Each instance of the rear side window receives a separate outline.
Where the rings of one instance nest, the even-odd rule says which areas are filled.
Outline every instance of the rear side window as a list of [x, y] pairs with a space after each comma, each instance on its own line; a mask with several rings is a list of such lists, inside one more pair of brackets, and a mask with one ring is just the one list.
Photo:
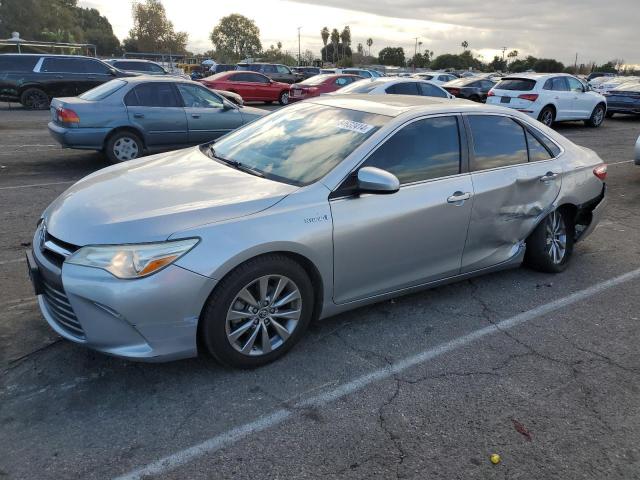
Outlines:
[[414, 95], [420, 95], [420, 92], [418, 91], [417, 84], [413, 82], [401, 82], [403, 83], [398, 83], [387, 88], [386, 91], [387, 94], [393, 94]]
[[447, 94], [441, 89], [431, 84], [425, 83], [419, 83], [418, 85], [422, 94], [420, 95], [427, 96], [445, 98], [447, 98]]
[[372, 166], [386, 170], [396, 175], [402, 184], [423, 181], [458, 174], [460, 170], [460, 143], [457, 119], [453, 117], [437, 117], [416, 121], [408, 125], [397, 132], [373, 153], [365, 162], [363, 166]]
[[28, 55], [0, 55], [0, 72], [10, 73], [11, 72], [31, 72], [41, 57]]
[[496, 115], [468, 115], [468, 120], [471, 131], [474, 157], [472, 163], [472, 170], [476, 171], [520, 164], [528, 162], [527, 147], [524, 130], [520, 125], [510, 118]]
[[108, 66], [101, 62], [96, 60], [87, 60], [85, 59], [82, 63], [85, 73], [94, 74], [108, 74], [112, 70]]
[[178, 97], [174, 87], [171, 83], [159, 83], [154, 82], [140, 85], [136, 87], [125, 96], [125, 105], [130, 106], [159, 107], [181, 107], [182, 105]]
[[533, 90], [536, 84], [536, 81], [531, 79], [506, 79], [499, 82], [495, 88], [499, 90], [527, 91]]
[[546, 136], [536, 131], [536, 136], [542, 144], [543, 143], [548, 150], [554, 158], [560, 155], [561, 151], [560, 147], [559, 147], [552, 141]]
[[529, 132], [527, 130], [526, 134], [529, 156], [529, 162], [549, 160], [552, 156], [545, 146], [539, 141]]
[[290, 74], [292, 73], [287, 67], [282, 65], [279, 65], [275, 68], [277, 68], [277, 72], [281, 74]]

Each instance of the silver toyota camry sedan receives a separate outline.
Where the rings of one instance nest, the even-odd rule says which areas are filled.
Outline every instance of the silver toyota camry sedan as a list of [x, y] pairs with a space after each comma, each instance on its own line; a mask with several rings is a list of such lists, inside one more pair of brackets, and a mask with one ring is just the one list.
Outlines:
[[299, 341], [311, 321], [404, 293], [524, 264], [551, 274], [566, 269], [576, 242], [590, 235], [604, 207], [606, 166], [593, 151], [583, 148], [518, 111], [467, 102], [399, 95], [322, 97], [291, 105], [208, 144], [138, 160], [100, 170], [73, 185], [47, 208], [39, 223], [27, 259], [42, 314], [53, 329], [67, 339], [105, 353], [136, 360], [160, 361], [195, 356], [200, 348], [230, 367], [255, 367], [277, 359]]

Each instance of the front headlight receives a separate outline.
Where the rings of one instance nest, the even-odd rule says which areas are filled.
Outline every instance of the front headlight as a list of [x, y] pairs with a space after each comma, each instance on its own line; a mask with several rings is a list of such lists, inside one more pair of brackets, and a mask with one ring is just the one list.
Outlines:
[[65, 263], [100, 268], [106, 270], [118, 278], [125, 279], [141, 278], [152, 274], [172, 263], [190, 250], [198, 243], [199, 239], [187, 239], [183, 240], [141, 244], [90, 246], [82, 247], [67, 259]]

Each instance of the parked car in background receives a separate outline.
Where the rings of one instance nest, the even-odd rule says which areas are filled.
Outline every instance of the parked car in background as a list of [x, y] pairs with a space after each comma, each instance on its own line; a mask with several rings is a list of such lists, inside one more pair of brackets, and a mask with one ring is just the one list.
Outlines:
[[320, 74], [332, 74], [339, 73], [335, 70], [337, 69], [324, 69], [324, 68], [320, 70]]
[[362, 69], [350, 68], [342, 69], [341, 73], [353, 75], [357, 75], [363, 78], [378, 78], [382, 76], [380, 73], [374, 70]]
[[605, 72], [592, 72], [587, 76], [586, 80], [589, 82], [595, 79], [595, 78], [604, 77], [613, 77], [617, 75], [615, 73]]
[[478, 102], [485, 102], [489, 91], [497, 84], [489, 79], [470, 77], [456, 79], [442, 85], [442, 87], [451, 94], [459, 98], [466, 99]]
[[290, 85], [287, 83], [277, 82], [262, 74], [250, 71], [228, 71], [205, 78], [199, 82], [211, 89], [224, 90], [232, 92], [241, 96], [245, 102], [252, 101], [257, 101], [269, 103], [277, 101], [282, 105], [288, 104], [289, 100], [289, 91]]
[[241, 63], [236, 66], [236, 70], [249, 71], [260, 73], [277, 82], [286, 83], [291, 84], [303, 80], [303, 75], [292, 71], [289, 67], [280, 64], [258, 63]]
[[454, 75], [448, 73], [436, 72], [421, 72], [411, 75], [415, 78], [418, 78], [423, 80], [427, 80], [437, 85], [441, 86], [448, 82], [452, 81], [458, 78]]
[[519, 74], [505, 77], [488, 93], [487, 104], [498, 105], [515, 109], [537, 119], [545, 125], [550, 126], [555, 122], [579, 120], [584, 120], [585, 124], [592, 127], [599, 127], [603, 122], [606, 114], [607, 104], [605, 97], [591, 90], [578, 79], [568, 74]]
[[630, 83], [636, 83], [640, 81], [640, 77], [634, 76], [626, 76], [622, 77], [603, 77], [607, 80], [594, 84], [592, 87], [593, 90], [601, 94], [605, 94], [612, 90], [616, 89], [625, 84]]
[[330, 74], [328, 75], [317, 75], [301, 82], [291, 85], [289, 97], [289, 102], [297, 101], [318, 96], [324, 93], [329, 93], [341, 89], [341, 88], [354, 82], [362, 80], [360, 76], [356, 75], [340, 74]]
[[640, 83], [634, 83], [630, 82], [621, 85], [604, 95], [607, 101], [607, 117], [610, 118], [616, 113], [640, 115]]
[[[216, 64], [215, 68], [215, 74], [220, 73], [222, 73], [228, 71], [236, 70], [236, 65], [234, 64]], [[210, 72], [213, 73], [214, 73], [214, 72]]]
[[319, 74], [321, 69], [318, 67], [303, 66], [301, 67], [291, 67], [293, 72], [301, 75], [303, 79], [307, 79]]
[[160, 65], [152, 61], [140, 59], [124, 59], [108, 59], [104, 61], [110, 65], [122, 71], [130, 73], [137, 73], [151, 75], [167, 75], [171, 74]]
[[39, 221], [27, 260], [43, 317], [58, 334], [72, 342], [110, 354], [135, 360], [158, 361], [197, 356], [199, 348], [232, 367], [258, 367], [281, 357], [302, 338], [311, 321], [434, 286], [521, 265], [552, 274], [564, 271], [571, 261], [575, 242], [584, 240], [597, 226], [604, 206], [606, 166], [595, 152], [577, 145], [517, 111], [477, 104], [422, 97], [322, 96], [277, 111], [211, 143], [101, 170], [76, 183], [49, 205]]
[[116, 79], [84, 93], [78, 97], [54, 98], [51, 103], [51, 120], [48, 125], [50, 133], [63, 147], [103, 151], [112, 163], [135, 159], [148, 152], [180, 148], [210, 141], [267, 113], [263, 110], [235, 105], [197, 82], [167, 77], [140, 76], [124, 79]]
[[393, 94], [425, 96], [454, 99], [455, 97], [440, 87], [427, 81], [417, 79], [409, 77], [383, 77], [379, 78], [364, 79], [346, 86], [331, 95], [354, 94], [368, 94], [372, 95], [385, 94]]
[[32, 109], [48, 109], [52, 97], [64, 97], [75, 96], [113, 79], [121, 77], [129, 77], [133, 75], [119, 70], [100, 60], [92, 57], [61, 55], [37, 54], [0, 54], [0, 100], [20, 102], [24, 107]]

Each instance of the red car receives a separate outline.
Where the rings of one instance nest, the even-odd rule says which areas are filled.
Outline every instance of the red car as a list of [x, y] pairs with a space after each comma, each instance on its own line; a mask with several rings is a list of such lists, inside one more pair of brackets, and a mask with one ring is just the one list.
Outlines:
[[200, 82], [211, 89], [223, 90], [239, 94], [245, 102], [250, 101], [263, 101], [267, 103], [271, 103], [277, 101], [282, 105], [288, 104], [289, 100], [289, 84], [273, 81], [263, 74], [247, 71], [227, 71], [204, 78]]
[[349, 74], [321, 74], [309, 78], [299, 83], [294, 84], [290, 86], [289, 102], [292, 102], [318, 96], [323, 93], [327, 93], [335, 91], [349, 84], [362, 79], [361, 76]]

